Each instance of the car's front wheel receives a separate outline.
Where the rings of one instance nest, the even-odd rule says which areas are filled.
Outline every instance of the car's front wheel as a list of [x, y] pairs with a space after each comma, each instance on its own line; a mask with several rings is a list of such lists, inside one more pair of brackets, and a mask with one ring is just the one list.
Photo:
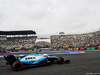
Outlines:
[[58, 64], [63, 64], [64, 62], [64, 58], [63, 57], [59, 57], [57, 60]]

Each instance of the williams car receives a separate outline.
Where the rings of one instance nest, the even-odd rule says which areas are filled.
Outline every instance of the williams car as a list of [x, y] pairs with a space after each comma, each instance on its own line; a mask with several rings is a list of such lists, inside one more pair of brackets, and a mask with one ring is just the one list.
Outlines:
[[25, 56], [17, 57], [13, 56], [15, 55], [10, 55], [4, 56], [5, 60], [7, 61], [6, 64], [11, 66], [12, 69], [16, 71], [22, 70], [23, 68], [23, 66], [28, 65], [50, 65], [54, 63], [55, 62], [57, 62], [59, 64], [63, 64], [64, 62], [69, 63], [70, 61], [71, 60], [67, 60], [65, 61], [63, 57], [50, 56], [47, 54], [46, 54], [32, 53]]

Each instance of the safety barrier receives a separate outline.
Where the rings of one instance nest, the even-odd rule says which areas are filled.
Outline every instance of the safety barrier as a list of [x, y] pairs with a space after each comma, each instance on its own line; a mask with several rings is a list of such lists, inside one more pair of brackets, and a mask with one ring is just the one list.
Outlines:
[[9, 53], [13, 51], [5, 51], [5, 53]]
[[55, 48], [54, 50], [56, 50]]
[[93, 50], [97, 49], [93, 47], [91, 48], [86, 48], [86, 50]]
[[72, 48], [68, 48], [68, 50], [74, 50]]
[[31, 51], [33, 50], [28, 50]]
[[29, 50], [24, 50], [27, 51]]
[[64, 50], [69, 50], [67, 48]]
[[79, 48], [73, 48], [73, 50], [79, 50]]
[[14, 52], [18, 52], [15, 50], [11, 51]]
[[21, 48], [15, 48], [15, 50], [21, 50]]
[[95, 50], [97, 48], [91, 48], [91, 50]]
[[100, 50], [100, 47], [97, 49]]
[[86, 50], [91, 50], [91, 48], [86, 48]]
[[55, 49], [58, 50], [60, 49]]
[[[97, 48], [93, 47], [89, 48], [91, 47], [87, 48], [65, 48], [61, 49], [63, 48], [51, 49], [52, 50], [100, 50], [100, 47]], [[34, 49], [28, 49], [30, 50], [27, 49], [25, 50], [4, 50], [6, 51], [0, 50], [0, 53], [6, 53], [13, 52], [17, 52], [30, 51], [34, 51]]]
[[5, 53], [5, 51], [0, 51], [0, 53]]
[[85, 50], [85, 48], [80, 48], [80, 50]]

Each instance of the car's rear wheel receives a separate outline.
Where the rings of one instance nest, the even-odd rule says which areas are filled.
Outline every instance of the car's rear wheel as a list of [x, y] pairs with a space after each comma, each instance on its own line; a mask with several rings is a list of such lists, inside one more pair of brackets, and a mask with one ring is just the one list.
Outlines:
[[18, 61], [17, 61], [13, 63], [12, 67], [15, 71], [19, 71], [23, 69], [23, 63], [22, 63]]
[[58, 64], [63, 64], [64, 62], [64, 58], [63, 57], [59, 57], [57, 60]]

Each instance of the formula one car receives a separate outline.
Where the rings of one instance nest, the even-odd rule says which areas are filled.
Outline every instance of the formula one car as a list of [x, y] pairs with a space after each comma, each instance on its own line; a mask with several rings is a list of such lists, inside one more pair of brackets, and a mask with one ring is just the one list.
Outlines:
[[68, 63], [71, 61], [69, 60], [64, 61], [64, 58], [62, 57], [50, 56], [47, 54], [31, 53], [33, 54], [29, 54], [25, 56], [20, 57], [16, 57], [13, 55], [4, 56], [4, 57], [7, 62], [6, 64], [8, 65], [9, 64], [12, 68], [12, 69], [17, 71], [22, 70], [24, 65], [48, 65], [53, 64], [56, 60], [58, 64], [63, 64], [64, 62]]

